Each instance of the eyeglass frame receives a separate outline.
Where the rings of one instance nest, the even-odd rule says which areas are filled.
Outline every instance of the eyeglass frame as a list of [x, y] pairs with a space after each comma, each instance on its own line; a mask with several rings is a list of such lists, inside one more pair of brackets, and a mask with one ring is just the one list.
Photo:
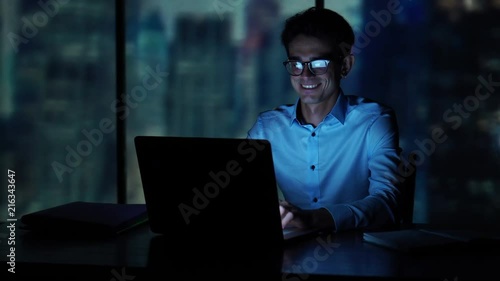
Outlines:
[[[282, 63], [289, 74], [289, 75], [294, 76], [299, 76], [303, 74], [305, 68], [304, 65], [307, 65], [307, 67], [311, 73], [312, 74], [316, 76], [316, 75], [320, 75], [324, 74], [328, 72], [328, 68], [331, 62], [334, 62], [334, 59], [318, 58], [316, 59], [305, 62], [303, 62], [299, 60], [287, 59], [287, 60]], [[325, 72], [320, 74], [316, 74], [311, 68], [311, 66], [310, 66], [313, 61], [321, 61], [319, 60], [327, 61], [326, 71]], [[286, 66], [286, 65], [291, 62], [297, 62], [301, 63], [302, 67], [303, 67], [301, 73], [299, 74], [294, 74], [290, 73], [290, 72]], [[340, 61], [341, 60], [345, 58], [344, 56], [339, 56]]]

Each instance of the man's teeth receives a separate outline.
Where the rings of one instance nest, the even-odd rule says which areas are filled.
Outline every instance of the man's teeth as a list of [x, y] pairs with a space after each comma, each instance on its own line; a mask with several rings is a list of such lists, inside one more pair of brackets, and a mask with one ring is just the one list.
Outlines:
[[302, 87], [308, 89], [312, 89], [317, 87], [318, 85], [319, 84], [306, 85], [302, 84]]

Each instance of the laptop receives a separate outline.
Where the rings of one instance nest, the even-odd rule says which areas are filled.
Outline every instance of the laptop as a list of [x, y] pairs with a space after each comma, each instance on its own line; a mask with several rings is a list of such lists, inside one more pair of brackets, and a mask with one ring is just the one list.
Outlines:
[[167, 236], [169, 242], [188, 241], [198, 245], [240, 245], [243, 237], [246, 247], [258, 249], [262, 245], [273, 245], [280, 247], [286, 242], [312, 233], [312, 231], [298, 233], [288, 229], [284, 231], [281, 226], [281, 218], [279, 210], [279, 200], [270, 142], [263, 140], [236, 138], [219, 138], [160, 136], [136, 136], [134, 141], [151, 232]]

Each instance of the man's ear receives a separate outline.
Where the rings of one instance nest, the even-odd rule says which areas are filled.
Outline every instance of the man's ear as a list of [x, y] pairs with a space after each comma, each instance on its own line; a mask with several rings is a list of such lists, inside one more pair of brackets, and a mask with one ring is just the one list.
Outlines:
[[351, 70], [354, 64], [355, 58], [353, 54], [350, 54], [345, 57], [344, 57], [342, 66], [341, 71], [341, 75], [342, 77], [346, 77]]

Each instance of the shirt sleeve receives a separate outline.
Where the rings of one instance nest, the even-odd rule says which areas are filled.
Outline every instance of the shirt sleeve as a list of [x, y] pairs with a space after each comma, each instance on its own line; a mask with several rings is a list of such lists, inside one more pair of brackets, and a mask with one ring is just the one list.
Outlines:
[[262, 126], [261, 117], [259, 116], [251, 128], [248, 130], [247, 135], [247, 139], [262, 139], [264, 138], [264, 134], [262, 128]]
[[[262, 120], [260, 116], [259, 116], [252, 127], [248, 130], [247, 135], [247, 139], [266, 139], [263, 128], [262, 124]], [[280, 188], [278, 184], [277, 185], [278, 197], [280, 201], [285, 199], [283, 193]]]
[[369, 185], [368, 196], [362, 199], [352, 202], [344, 204], [333, 204], [326, 207], [334, 218], [336, 232], [337, 231], [359, 228], [365, 228], [376, 227], [393, 224], [397, 221], [397, 203], [399, 199], [399, 188], [401, 184], [398, 175], [398, 166], [400, 162], [398, 153], [399, 149], [399, 136], [396, 119], [393, 111], [389, 111], [376, 118], [370, 127], [367, 136], [369, 138], [367, 142], [369, 178]]

